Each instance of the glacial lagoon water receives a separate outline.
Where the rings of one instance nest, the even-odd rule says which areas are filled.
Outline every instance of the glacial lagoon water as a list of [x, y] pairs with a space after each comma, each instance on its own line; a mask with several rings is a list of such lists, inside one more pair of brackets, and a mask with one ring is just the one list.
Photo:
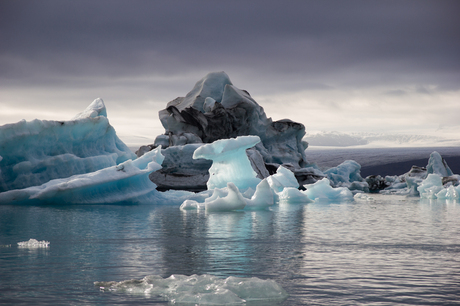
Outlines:
[[[198, 275], [208, 274], [224, 278], [231, 276], [274, 280], [290, 294], [284, 302], [272, 305], [460, 305], [460, 203], [393, 196], [375, 195], [374, 201], [358, 201], [350, 203], [338, 203], [280, 204], [267, 211], [220, 212], [182, 211], [176, 206], [141, 205], [71, 206], [0, 206], [0, 304], [47, 305], [162, 305], [169, 303], [157, 296], [102, 291], [94, 285], [94, 281], [119, 281], [142, 278], [148, 275], [167, 277], [173, 274]], [[17, 243], [31, 239], [50, 241], [47, 248], [19, 248]]]

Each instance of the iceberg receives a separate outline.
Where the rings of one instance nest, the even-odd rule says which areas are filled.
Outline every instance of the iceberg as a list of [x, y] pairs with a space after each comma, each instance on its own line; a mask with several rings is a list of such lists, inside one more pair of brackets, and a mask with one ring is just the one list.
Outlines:
[[105, 282], [94, 282], [95, 286], [105, 292], [110, 292], [134, 294], [141, 294], [147, 297], [154, 296], [159, 296], [173, 304], [202, 305], [245, 305], [252, 302], [262, 303], [273, 302], [281, 303], [289, 296], [285, 290], [273, 280], [263, 280], [256, 277], [249, 278], [235, 277], [232, 276], [225, 279], [210, 275], [195, 275], [190, 276], [182, 275], [172, 275], [166, 279], [156, 275], [147, 276], [140, 280], [135, 279], [118, 282], [113, 281]]
[[308, 196], [308, 198], [317, 202], [324, 202], [347, 201], [353, 201], [354, 199], [352, 192], [348, 188], [342, 187], [333, 188], [330, 183], [329, 179], [325, 178], [312, 184], [305, 185], [303, 186], [307, 189], [303, 192]]
[[437, 174], [433, 174], [433, 173], [428, 175], [426, 179], [422, 181], [420, 185], [416, 188], [422, 198], [434, 199], [436, 198], [436, 194], [443, 189], [442, 182], [442, 178]]
[[324, 172], [329, 180], [332, 186], [337, 187], [346, 187], [351, 190], [354, 191], [369, 192], [369, 186], [367, 182], [360, 176], [361, 165], [355, 161], [351, 160], [347, 160], [342, 163], [336, 167], [331, 168], [325, 171]]
[[91, 173], [76, 175], [62, 179], [54, 179], [42, 185], [30, 187], [23, 189], [11, 190], [6, 192], [0, 193], [0, 203], [8, 204], [33, 203], [62, 204], [120, 204], [177, 202], [181, 203], [185, 197], [190, 197], [194, 194], [187, 192], [161, 193], [156, 190], [156, 185], [149, 180], [148, 175], [153, 171], [160, 169], [162, 161], [165, 157], [161, 155], [161, 147], [149, 152], [136, 160], [128, 160], [118, 165], [105, 168]]
[[427, 167], [426, 165], [427, 174], [437, 174], [443, 177], [453, 176], [453, 173], [449, 167], [444, 159], [438, 152], [435, 151], [431, 153], [428, 163]]
[[278, 201], [281, 203], [287, 203], [291, 204], [298, 203], [307, 203], [314, 202], [313, 200], [309, 198], [305, 192], [299, 190], [299, 189], [291, 187], [285, 187], [278, 195]]
[[212, 165], [209, 170], [209, 179], [207, 183], [208, 190], [226, 187], [228, 182], [232, 182], [241, 190], [245, 190], [249, 188], [254, 188], [259, 184], [261, 180], [257, 178], [257, 175], [253, 169], [249, 160], [246, 154], [246, 149], [253, 147], [260, 142], [259, 136], [240, 136], [236, 138], [218, 140], [212, 143], [201, 146], [194, 151], [193, 155], [193, 159], [208, 159], [213, 161]]
[[250, 187], [243, 195], [233, 183], [229, 182], [225, 188], [215, 188], [210, 195], [209, 191], [200, 193], [201, 196], [204, 196], [204, 202], [199, 202], [196, 200], [188, 199], [183, 202], [180, 207], [181, 210], [197, 210], [204, 209], [207, 211], [232, 211], [245, 209], [248, 210], [261, 210], [266, 209], [274, 204], [274, 198], [273, 193], [266, 179], [264, 179], [257, 185], [255, 193]]
[[[197, 82], [191, 91], [184, 97], [179, 97], [168, 103], [165, 109], [159, 112], [160, 121], [165, 129], [165, 133], [156, 137], [155, 142], [141, 147], [137, 152], [138, 156], [160, 145], [167, 148], [194, 144], [198, 146], [220, 140], [252, 135], [259, 136], [260, 141], [253, 150], [258, 153], [249, 152], [251, 163], [259, 178], [263, 179], [270, 174], [266, 167], [272, 167], [274, 172], [278, 166], [289, 164], [297, 170], [301, 170], [308, 166], [305, 154], [305, 150], [308, 144], [301, 140], [305, 134], [305, 125], [286, 119], [273, 122], [271, 118], [267, 118], [263, 108], [254, 100], [246, 90], [242, 90], [234, 86], [225, 72], [211, 72]], [[180, 179], [176, 176], [176, 181], [164, 184], [172, 189], [178, 189], [175, 184], [183, 186], [187, 185], [190, 190], [200, 190], [202, 180], [198, 181], [199, 185], [192, 186], [193, 179], [187, 179], [187, 163], [178, 161], [174, 166], [168, 165], [167, 176], [177, 171], [184, 173], [186, 179]], [[315, 179], [316, 172], [302, 171], [298, 173], [303, 179], [309, 182]], [[160, 174], [151, 177], [159, 186], [163, 185], [163, 179]], [[201, 169], [202, 176], [207, 174], [207, 169]], [[166, 160], [173, 151], [165, 152]], [[195, 168], [191, 171], [196, 173]], [[297, 175], [298, 171], [293, 171]], [[221, 187], [226, 187], [225, 183]]]
[[448, 187], [443, 189], [436, 194], [436, 198], [438, 199], [445, 200], [455, 200], [460, 199], [460, 185], [456, 187], [452, 186], [450, 186]]
[[267, 180], [269, 184], [271, 189], [276, 193], [279, 193], [283, 191], [286, 187], [298, 188], [299, 186], [298, 182], [295, 177], [293, 172], [289, 170], [282, 166], [279, 166], [276, 173], [268, 177]]
[[114, 129], [109, 123], [105, 106], [102, 99], [96, 99], [82, 112], [69, 121], [59, 121], [35, 120], [28, 122], [24, 120], [14, 124], [7, 124], [0, 127], [0, 193], [10, 190], [19, 189], [40, 185], [54, 179], [64, 178], [73, 175], [88, 173], [116, 165], [136, 157], [126, 145], [118, 138]]
[[382, 180], [375, 182], [375, 178], [368, 177], [366, 180], [373, 183], [373, 187], [377, 184], [386, 187], [379, 192], [385, 194], [395, 194], [413, 196], [420, 196], [421, 198], [436, 199], [455, 199], [455, 189], [450, 188], [458, 185], [460, 180], [460, 175], [454, 175], [446, 162], [438, 152], [434, 151], [430, 155], [427, 166], [425, 167], [412, 166], [411, 171], [399, 176], [386, 176], [383, 182]]

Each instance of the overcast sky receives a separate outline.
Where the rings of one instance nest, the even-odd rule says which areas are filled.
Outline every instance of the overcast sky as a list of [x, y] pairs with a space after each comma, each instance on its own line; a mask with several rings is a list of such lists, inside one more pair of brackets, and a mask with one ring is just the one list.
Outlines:
[[0, 124], [36, 119], [68, 120], [99, 96], [105, 101], [109, 119], [121, 138], [129, 143], [134, 141], [130, 136], [136, 136], [139, 143], [151, 143], [155, 136], [164, 132], [157, 114], [169, 101], [190, 91], [196, 82], [211, 71], [226, 71], [237, 88], [247, 90], [274, 120], [287, 118], [303, 123], [308, 131], [371, 132], [417, 133], [421, 134], [460, 131], [460, 1], [403, 1], [326, 1], [238, 1], [140, 1], [90, 0], [24, 1], [2, 0], [0, 4]]

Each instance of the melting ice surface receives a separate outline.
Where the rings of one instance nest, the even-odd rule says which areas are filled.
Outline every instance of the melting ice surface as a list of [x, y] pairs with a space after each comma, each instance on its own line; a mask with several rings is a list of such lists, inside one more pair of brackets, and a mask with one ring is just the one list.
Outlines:
[[156, 275], [147, 276], [140, 280], [129, 280], [118, 282], [113, 281], [109, 282], [95, 282], [95, 286], [99, 287], [102, 291], [119, 292], [133, 294], [142, 294], [148, 296], [159, 296], [174, 304], [201, 305], [244, 305], [248, 302], [255, 301], [261, 302], [266, 301], [273, 301], [280, 302], [286, 299], [288, 295], [284, 289], [272, 280], [263, 280], [256, 277], [249, 278], [231, 277], [224, 279], [214, 276], [213, 275], [172, 275], [166, 279]]

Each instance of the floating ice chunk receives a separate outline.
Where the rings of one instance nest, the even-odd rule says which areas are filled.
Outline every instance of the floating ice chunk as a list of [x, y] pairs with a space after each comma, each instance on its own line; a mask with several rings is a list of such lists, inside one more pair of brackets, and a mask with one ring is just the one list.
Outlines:
[[442, 177], [452, 176], [454, 174], [453, 173], [449, 167], [446, 162], [438, 152], [435, 151], [430, 154], [430, 156], [427, 167], [426, 166], [427, 172], [427, 174], [437, 174], [441, 176]]
[[205, 209], [208, 211], [228, 211], [239, 210], [243, 209], [246, 205], [246, 201], [233, 182], [228, 182], [226, 190], [215, 188], [213, 195], [205, 200]]
[[308, 203], [313, 202], [305, 193], [301, 191], [296, 188], [291, 187], [287, 187], [282, 190], [282, 192], [278, 194], [279, 202], [282, 203]]
[[129, 160], [118, 165], [106, 168], [92, 173], [76, 175], [63, 179], [58, 179], [52, 180], [42, 185], [0, 193], [0, 203], [20, 203], [25, 201], [34, 202], [41, 202], [61, 204], [63, 203], [70, 204], [139, 203], [150, 203], [162, 200], [164, 195], [156, 191], [156, 185], [149, 180], [148, 174], [161, 168], [161, 164], [164, 158], [161, 154], [161, 146], [133, 161]]
[[261, 180], [256, 177], [257, 175], [254, 171], [246, 154], [246, 149], [250, 148], [260, 142], [259, 136], [240, 136], [236, 138], [218, 140], [210, 144], [203, 145], [195, 150], [193, 157], [195, 159], [203, 158], [212, 160], [213, 164], [209, 170], [210, 177], [207, 183], [208, 190], [216, 188], [222, 188], [226, 187], [228, 182], [234, 183], [239, 189], [244, 191], [248, 188], [255, 189]]
[[18, 247], [23, 248], [45, 248], [49, 247], [50, 242], [48, 241], [39, 241], [35, 239], [32, 238], [27, 241], [22, 242], [18, 242]]
[[246, 209], [254, 210], [259, 209], [265, 209], [274, 204], [274, 196], [267, 179], [263, 179], [257, 186], [255, 192], [250, 199], [245, 199], [247, 204], [245, 208]]
[[81, 114], [76, 116], [72, 121], [59, 121], [35, 120], [28, 122], [24, 120], [17, 123], [0, 126], [0, 154], [3, 158], [0, 162], [0, 192], [40, 185], [54, 179], [68, 177], [72, 175], [87, 173], [95, 171], [121, 163], [127, 160], [136, 158], [135, 154], [118, 138], [114, 129], [109, 123], [102, 99], [97, 99]]
[[353, 201], [353, 195], [351, 191], [347, 188], [343, 187], [339, 187], [335, 188], [331, 187], [330, 182], [327, 178], [323, 178], [325, 179], [320, 180], [313, 184], [303, 185], [307, 190], [303, 192], [308, 196], [308, 197], [316, 202], [346, 201]]
[[445, 188], [440, 191], [436, 194], [436, 198], [438, 199], [455, 200], [460, 198], [460, 185], [456, 187], [452, 186], [447, 187], [449, 188]]
[[367, 182], [361, 177], [360, 173], [361, 165], [355, 161], [351, 160], [347, 160], [342, 163], [336, 167], [331, 168], [323, 172], [327, 175], [333, 187], [346, 187], [352, 190], [357, 190], [367, 192], [369, 191], [369, 186]]
[[328, 176], [331, 183], [338, 186], [343, 183], [348, 183], [356, 181], [364, 181], [360, 174], [361, 165], [355, 161], [351, 160], [347, 160], [342, 163], [336, 167], [331, 168], [323, 172]]
[[95, 282], [94, 284], [102, 291], [133, 294], [142, 294], [148, 297], [152, 296], [159, 296], [173, 304], [204, 305], [246, 305], [247, 302], [256, 301], [260, 303], [267, 302], [283, 302], [288, 296], [285, 290], [273, 280], [263, 280], [255, 277], [251, 278], [243, 278], [231, 277], [224, 279], [209, 275], [193, 275], [189, 276], [181, 275], [172, 275], [168, 278], [163, 279], [159, 276], [153, 275], [147, 276], [140, 280], [128, 280], [120, 282]]
[[437, 174], [429, 174], [426, 179], [421, 182], [421, 184], [417, 187], [417, 191], [419, 192], [421, 198], [435, 199], [436, 198], [436, 194], [442, 190], [443, 188], [442, 182], [442, 178]]
[[201, 207], [200, 203], [194, 200], [188, 199], [181, 204], [180, 209], [183, 210], [197, 210], [201, 208]]
[[271, 188], [277, 193], [278, 193], [282, 192], [284, 188], [289, 187], [298, 188], [299, 186], [298, 182], [293, 172], [289, 170], [282, 166], [279, 166], [277, 170], [276, 174], [267, 177], [267, 180]]
[[365, 201], [372, 202], [376, 200], [371, 196], [366, 195], [368, 194], [362, 193], [357, 193], [354, 195], [354, 199], [358, 201]]

